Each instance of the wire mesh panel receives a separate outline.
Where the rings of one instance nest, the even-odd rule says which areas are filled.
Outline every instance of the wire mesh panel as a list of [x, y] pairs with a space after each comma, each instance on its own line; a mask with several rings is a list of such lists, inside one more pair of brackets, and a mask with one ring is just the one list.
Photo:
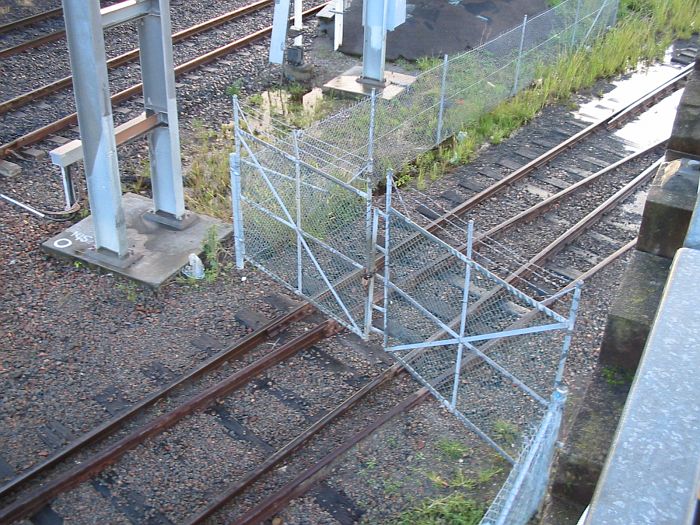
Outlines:
[[[238, 177], [240, 184], [234, 183], [234, 217], [241, 227], [236, 230], [245, 237], [244, 249], [245, 258], [283, 284], [311, 301], [323, 311], [359, 335], [366, 336], [369, 329], [366, 322], [370, 305], [368, 280], [369, 268], [374, 258], [371, 248], [370, 193], [336, 179], [304, 161], [296, 134], [281, 144], [266, 142], [237, 127], [236, 134], [240, 155], [234, 155], [234, 178]], [[283, 147], [291, 146], [292, 155]], [[356, 186], [365, 183], [356, 179]], [[237, 252], [243, 249], [237, 242]]]
[[398, 96], [391, 100], [377, 99], [375, 105], [367, 98], [332, 116], [313, 124], [304, 131], [303, 137], [306, 153], [323, 159], [332, 150], [333, 162], [320, 161], [318, 167], [336, 175], [338, 169], [361, 170], [369, 159], [375, 181], [381, 179], [387, 168], [397, 170], [406, 163], [453, 135], [513, 94], [535, 81], [542, 67], [557, 61], [567, 51], [590, 43], [615, 21], [618, 0], [565, 0], [557, 6], [530, 19], [473, 50], [450, 57], [446, 64], [440, 64], [421, 74]]
[[559, 313], [523, 293], [473, 260], [469, 242], [466, 256], [412, 223], [389, 205], [385, 220], [388, 251], [384, 275], [385, 297], [385, 348], [396, 358], [451, 411], [470, 428], [479, 434], [507, 459], [514, 461], [522, 447], [533, 437], [537, 424], [545, 414], [552, 392], [560, 380], [562, 363], [566, 353], [575, 315], [575, 303], [568, 313]]
[[546, 492], [550, 469], [561, 423], [563, 406], [566, 398], [565, 390], [558, 390], [552, 395], [549, 407], [542, 420], [536, 433], [521, 453], [519, 459], [483, 518], [480, 525], [525, 525], [536, 512]]

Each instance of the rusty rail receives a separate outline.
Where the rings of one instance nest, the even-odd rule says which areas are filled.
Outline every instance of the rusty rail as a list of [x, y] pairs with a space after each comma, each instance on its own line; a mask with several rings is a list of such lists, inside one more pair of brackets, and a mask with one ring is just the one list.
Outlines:
[[[254, 3], [232, 11], [220, 16], [190, 27], [172, 35], [173, 44], [178, 42], [224, 24], [251, 13], [264, 9], [272, 4], [272, 0], [260, 0]], [[72, 76], [68, 76], [29, 92], [23, 94], [0, 104], [0, 115], [16, 109], [32, 101], [42, 98], [65, 88], [72, 86]], [[139, 47], [108, 60], [107, 63], [108, 71], [137, 59], [139, 55]], [[0, 59], [4, 53], [10, 49], [0, 50]]]
[[[269, 26], [264, 28], [180, 65], [174, 69], [176, 77], [212, 62], [217, 59], [269, 35], [273, 28]], [[77, 112], [69, 115], [0, 146], [0, 159], [5, 158], [10, 152], [20, 148], [35, 144], [54, 133], [77, 123]], [[141, 93], [143, 85], [139, 83], [113, 95], [111, 99], [112, 106]], [[304, 17], [315, 14], [326, 5], [322, 4], [306, 10], [303, 14]]]

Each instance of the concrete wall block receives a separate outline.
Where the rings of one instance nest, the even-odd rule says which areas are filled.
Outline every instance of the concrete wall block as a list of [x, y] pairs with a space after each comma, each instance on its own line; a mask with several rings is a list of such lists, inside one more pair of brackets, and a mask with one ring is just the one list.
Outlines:
[[698, 72], [693, 72], [690, 79], [687, 84], [679, 105], [671, 137], [668, 144], [669, 150], [673, 150], [675, 154], [700, 156], [700, 78]]
[[671, 263], [667, 258], [639, 251], [635, 251], [625, 274], [616, 300], [611, 307], [600, 351], [600, 361], [603, 365], [619, 367], [629, 370], [635, 370], [642, 353], [658, 307]]
[[677, 249], [682, 247], [690, 221], [696, 198], [700, 172], [691, 165], [687, 159], [673, 161], [665, 164], [660, 167], [648, 195], [645, 206], [637, 244], [637, 250], [672, 259]]

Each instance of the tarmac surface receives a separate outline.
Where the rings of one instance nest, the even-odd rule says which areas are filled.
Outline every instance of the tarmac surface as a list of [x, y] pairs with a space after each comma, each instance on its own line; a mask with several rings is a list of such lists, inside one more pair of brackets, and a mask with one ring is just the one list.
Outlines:
[[[545, 0], [464, 0], [453, 6], [446, 0], [414, 0], [407, 4], [407, 13], [406, 22], [387, 34], [387, 44], [386, 59], [392, 61], [402, 57], [410, 61], [425, 56], [439, 56], [461, 52], [474, 48], [521, 24], [524, 16], [532, 17], [550, 8]], [[344, 19], [344, 28], [343, 43], [339, 50], [344, 53], [358, 56], [362, 54], [363, 39], [362, 16], [362, 0], [354, 0], [346, 11]]]

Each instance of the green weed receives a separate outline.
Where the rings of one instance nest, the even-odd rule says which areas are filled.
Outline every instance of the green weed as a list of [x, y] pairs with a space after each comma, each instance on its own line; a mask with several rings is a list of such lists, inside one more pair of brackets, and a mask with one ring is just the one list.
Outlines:
[[220, 241], [218, 235], [217, 227], [214, 225], [207, 230], [207, 234], [204, 241], [202, 251], [203, 251], [205, 268], [205, 280], [210, 283], [215, 281], [221, 272], [220, 255], [222, 251]]
[[438, 449], [448, 458], [454, 460], [462, 459], [469, 453], [470, 449], [460, 441], [445, 438], [439, 440], [437, 444]]
[[626, 370], [620, 367], [604, 367], [601, 371], [602, 376], [608, 385], [613, 386], [622, 386], [631, 384], [634, 378], [635, 374], [633, 371]]
[[477, 525], [483, 517], [485, 511], [483, 507], [459, 492], [456, 492], [444, 497], [424, 500], [419, 506], [404, 512], [393, 521], [394, 525]]
[[431, 57], [419, 57], [416, 61], [416, 65], [421, 72], [424, 72], [432, 69], [440, 65], [443, 61], [443, 59], [436, 57], [429, 56]]
[[518, 427], [513, 423], [503, 420], [498, 420], [494, 424], [493, 431], [494, 436], [503, 442], [516, 445], [520, 438], [520, 433]]
[[233, 82], [227, 87], [225, 91], [228, 96], [236, 96], [240, 95], [242, 91], [242, 87], [243, 83], [242, 80], [238, 79]]
[[115, 287], [123, 293], [129, 302], [135, 303], [138, 297], [138, 293], [139, 289], [138, 285], [133, 281], [129, 280], [125, 280], [116, 283]]

